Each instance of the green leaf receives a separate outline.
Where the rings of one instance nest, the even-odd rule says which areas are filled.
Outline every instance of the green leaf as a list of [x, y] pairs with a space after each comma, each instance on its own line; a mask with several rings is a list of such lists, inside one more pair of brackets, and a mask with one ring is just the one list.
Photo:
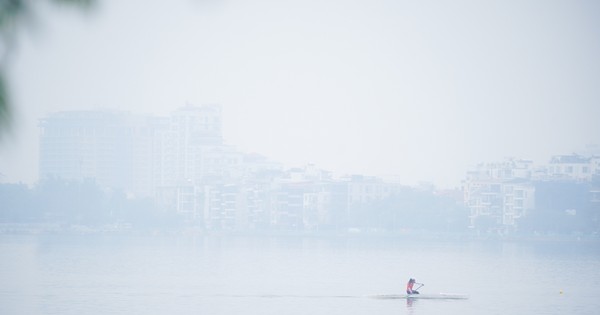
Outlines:
[[11, 121], [11, 114], [10, 107], [8, 99], [8, 92], [6, 87], [4, 75], [0, 72], [0, 137], [7, 131]]

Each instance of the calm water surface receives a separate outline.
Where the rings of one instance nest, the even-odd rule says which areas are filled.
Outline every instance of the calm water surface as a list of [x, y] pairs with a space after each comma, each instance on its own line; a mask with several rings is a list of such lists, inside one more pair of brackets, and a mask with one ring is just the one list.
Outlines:
[[[110, 235], [28, 236], [0, 235], [0, 314], [345, 314], [461, 314], [600, 314], [600, 248], [597, 243], [581, 242], [486, 242], [406, 241], [390, 238], [224, 237], [210, 236], [118, 236]], [[425, 284], [421, 293], [460, 293], [469, 295], [469, 300], [388, 300], [372, 299], [369, 295], [402, 293], [406, 282], [410, 276]]]

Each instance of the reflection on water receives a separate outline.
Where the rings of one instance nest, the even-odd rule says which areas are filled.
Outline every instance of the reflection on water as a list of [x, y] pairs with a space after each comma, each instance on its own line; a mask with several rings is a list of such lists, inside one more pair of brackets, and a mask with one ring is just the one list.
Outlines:
[[[183, 314], [376, 314], [492, 314], [496, 313], [525, 314], [595, 314], [600, 307], [597, 299], [600, 263], [597, 244], [567, 243], [404, 242], [396, 239], [303, 238], [299, 237], [154, 237], [80, 236], [14, 236], [0, 235], [0, 314], [108, 314], [113, 313], [154, 314], [176, 313]], [[469, 300], [372, 299], [368, 296], [404, 293], [405, 280], [413, 276], [426, 284], [421, 290], [424, 294], [436, 294], [441, 292], [470, 294]], [[568, 284], [577, 284], [576, 288], [564, 287]]]
[[413, 304], [417, 301], [414, 299], [409, 299], [411, 298], [407, 299], [406, 298], [406, 302], [407, 308], [411, 309], [413, 306]]

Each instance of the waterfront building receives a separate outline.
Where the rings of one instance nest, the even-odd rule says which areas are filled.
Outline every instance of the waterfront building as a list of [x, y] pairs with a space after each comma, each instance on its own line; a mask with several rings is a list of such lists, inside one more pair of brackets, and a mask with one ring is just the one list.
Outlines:
[[591, 181], [593, 173], [600, 174], [599, 169], [598, 158], [592, 157], [586, 157], [576, 154], [572, 154], [570, 155], [558, 155], [552, 156], [547, 166], [547, 173], [548, 179], [557, 180], [566, 180], [587, 181]]
[[53, 178], [81, 181], [85, 179], [95, 180], [97, 184], [104, 188], [118, 189], [128, 192], [133, 191], [134, 183], [134, 176], [140, 169], [133, 166], [147, 167], [147, 163], [135, 164], [137, 155], [145, 150], [144, 146], [148, 144], [148, 137], [142, 130], [143, 121], [134, 119], [134, 116], [126, 112], [97, 110], [99, 111], [71, 111], [52, 113], [40, 121], [40, 148], [39, 169], [40, 179]]
[[[170, 201], [171, 205], [182, 204], [176, 200], [186, 200], [190, 183], [194, 186], [206, 180], [207, 176], [224, 169], [234, 169], [230, 163], [226, 165], [222, 161], [239, 163], [240, 155], [232, 149], [222, 146], [221, 107], [217, 105], [208, 105], [199, 107], [189, 106], [178, 109], [167, 117], [136, 115], [127, 112], [103, 110], [73, 111], [56, 112], [40, 120], [40, 148], [39, 171], [41, 180], [51, 177], [67, 180], [78, 180], [91, 179], [104, 188], [124, 191], [130, 198], [150, 197], [170, 203], [167, 196], [173, 196]], [[186, 206], [172, 206], [183, 210]]]
[[312, 230], [326, 230], [339, 229], [347, 226], [348, 198], [348, 183], [344, 181], [328, 180], [322, 180], [324, 181], [314, 182], [311, 189], [304, 193], [303, 208], [303, 224], [305, 229]]
[[349, 207], [359, 204], [363, 204], [384, 199], [399, 191], [402, 187], [402, 185], [395, 183], [388, 183], [377, 177], [356, 175], [344, 178], [348, 186], [348, 203]]
[[185, 216], [191, 220], [200, 221], [204, 220], [204, 186], [209, 180], [218, 181], [221, 175], [211, 163], [220, 165], [225, 152], [233, 152], [222, 144], [222, 129], [221, 106], [217, 105], [191, 106], [187, 105], [174, 111], [167, 117], [160, 118], [157, 122], [154, 137], [153, 171], [154, 177], [153, 184], [155, 188], [154, 194], [156, 202], [163, 208], [169, 209]]
[[532, 161], [510, 158], [502, 162], [482, 164], [478, 165], [467, 173], [467, 178], [463, 183], [464, 203], [470, 210], [470, 228], [505, 230], [509, 228], [516, 228], [518, 219], [526, 215], [528, 211], [535, 208], [535, 189], [531, 181], [533, 165]]
[[168, 117], [162, 119], [156, 134], [156, 149], [155, 154], [156, 186], [163, 187], [178, 185], [182, 182], [186, 183], [191, 181], [194, 185], [202, 181], [203, 173], [203, 155], [210, 151], [206, 147], [218, 147], [222, 145], [221, 119], [221, 107], [217, 105], [206, 105], [204, 106], [186, 106], [175, 111]]

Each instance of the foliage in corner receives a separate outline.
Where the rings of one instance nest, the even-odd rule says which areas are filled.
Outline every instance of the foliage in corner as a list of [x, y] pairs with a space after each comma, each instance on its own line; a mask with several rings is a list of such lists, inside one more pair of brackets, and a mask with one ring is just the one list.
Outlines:
[[[0, 140], [4, 133], [8, 131], [12, 120], [11, 107], [15, 105], [10, 102], [9, 79], [7, 76], [7, 67], [10, 62], [9, 56], [12, 48], [14, 46], [19, 24], [27, 22], [31, 17], [30, 9], [34, 4], [37, 5], [41, 2], [37, 0], [0, 0]], [[91, 8], [97, 0], [48, 0], [55, 5], [70, 5], [79, 7], [85, 9]]]

